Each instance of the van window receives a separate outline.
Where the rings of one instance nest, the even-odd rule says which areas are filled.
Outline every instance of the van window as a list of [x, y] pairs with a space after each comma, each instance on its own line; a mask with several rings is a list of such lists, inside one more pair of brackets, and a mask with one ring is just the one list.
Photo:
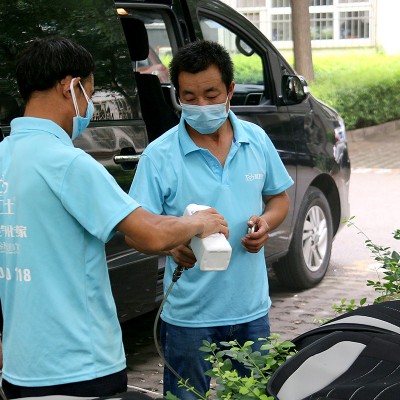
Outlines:
[[265, 94], [264, 74], [262, 58], [258, 55], [248, 42], [237, 34], [220, 23], [205, 16], [200, 16], [200, 25], [204, 39], [217, 42], [227, 49], [234, 64], [234, 69], [235, 91], [230, 105], [252, 106], [264, 103], [271, 97]]
[[[132, 18], [141, 22], [144, 26], [147, 32], [148, 50], [148, 55], [146, 59], [137, 60], [134, 69], [141, 74], [149, 74], [156, 75], [162, 84], [170, 84], [170, 79], [168, 69], [169, 64], [172, 58], [173, 49], [178, 49], [170, 13], [163, 10], [133, 10], [126, 8], [127, 14], [126, 18]], [[143, 43], [137, 43], [134, 37], [130, 37], [129, 31], [126, 33], [129, 46], [142, 47]], [[145, 40], [142, 36], [140, 39]], [[125, 24], [129, 24], [128, 20]]]
[[159, 77], [161, 83], [169, 83], [170, 79], [168, 69], [169, 62], [171, 61], [172, 55], [171, 45], [166, 26], [161, 14], [155, 14], [151, 20], [145, 21], [145, 26], [147, 31], [149, 44], [149, 55], [147, 59], [139, 63], [138, 67], [138, 71], [144, 73], [151, 73]]
[[62, 36], [73, 40], [81, 44], [91, 52], [96, 62], [95, 81], [96, 92], [93, 100], [95, 107], [95, 112], [93, 120], [117, 120], [138, 118], [136, 93], [132, 68], [126, 46], [125, 39], [117, 13], [111, 0], [97, 0], [94, 8], [94, 2], [84, 2], [76, 0], [60, 0], [52, 3], [45, 0], [37, 0], [33, 2], [25, 0], [3, 4], [0, 16], [1, 34], [0, 59], [0, 125], [8, 126], [11, 119], [22, 114], [23, 110], [23, 103], [18, 92], [14, 71], [15, 56], [24, 45], [35, 38], [50, 36]]
[[146, 126], [148, 141], [152, 141], [179, 123], [178, 111], [175, 93], [170, 81], [168, 66], [172, 56], [172, 51], [178, 47], [174, 27], [173, 15], [170, 10], [165, 7], [158, 9], [151, 8], [133, 9], [125, 7], [123, 17], [121, 14], [121, 21], [126, 37], [135, 77], [140, 106], [141, 115]]

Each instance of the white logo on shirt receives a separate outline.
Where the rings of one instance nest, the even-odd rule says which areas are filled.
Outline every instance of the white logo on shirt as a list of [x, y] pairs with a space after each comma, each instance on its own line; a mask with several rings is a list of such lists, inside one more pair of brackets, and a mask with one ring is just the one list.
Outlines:
[[[0, 226], [0, 240], [5, 239], [8, 241], [0, 241], [0, 253], [7, 254], [20, 254], [20, 243], [13, 241], [8, 240], [15, 238], [21, 239], [28, 238], [27, 227], [22, 225], [2, 224]], [[0, 215], [14, 215], [14, 203], [7, 195], [9, 185], [2, 176], [0, 179]], [[0, 280], [2, 277], [2, 273], [0, 270]], [[2, 268], [0, 265], [0, 269]]]
[[8, 191], [8, 183], [2, 178], [0, 178], [0, 214], [5, 214], [9, 215], [14, 214], [13, 210], [12, 209], [14, 204], [11, 200], [11, 199], [6, 197], [6, 195]]
[[6, 194], [8, 190], [8, 184], [9, 183], [5, 182], [3, 178], [0, 178], [0, 196], [2, 196]]
[[255, 174], [249, 173], [251, 174], [246, 174], [245, 177], [246, 181], [250, 182], [256, 180], [263, 180], [264, 178], [264, 174], [262, 173], [253, 173]]

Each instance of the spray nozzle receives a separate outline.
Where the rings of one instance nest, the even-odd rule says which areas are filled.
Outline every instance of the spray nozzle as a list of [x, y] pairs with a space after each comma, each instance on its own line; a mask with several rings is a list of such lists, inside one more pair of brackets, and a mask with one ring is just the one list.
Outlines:
[[184, 270], [186, 270], [186, 268], [182, 266], [178, 265], [175, 269], [173, 274], [172, 281], [172, 282], [176, 282], [181, 276]]

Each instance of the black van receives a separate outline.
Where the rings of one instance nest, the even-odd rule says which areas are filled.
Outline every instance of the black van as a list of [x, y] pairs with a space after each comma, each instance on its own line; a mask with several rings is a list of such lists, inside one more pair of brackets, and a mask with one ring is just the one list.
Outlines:
[[[295, 183], [289, 191], [291, 202], [290, 213], [284, 223], [273, 233], [265, 249], [267, 259], [282, 283], [291, 288], [310, 288], [322, 279], [329, 264], [332, 241], [340, 227], [342, 218], [349, 215], [348, 193], [350, 168], [343, 120], [335, 111], [311, 96], [304, 78], [298, 76], [265, 36], [246, 19], [231, 8], [217, 0], [144, 0], [116, 2], [112, 0], [43, 0], [11, 2], [0, 0], [0, 139], [9, 134], [11, 119], [22, 114], [23, 108], [14, 77], [14, 58], [20, 47], [34, 38], [50, 35], [65, 36], [85, 46], [93, 55], [96, 61], [94, 102], [95, 114], [89, 127], [75, 143], [104, 165], [124, 190], [128, 191], [141, 153], [148, 143], [179, 121], [180, 109], [174, 89], [168, 81], [167, 64], [180, 45], [200, 39], [218, 41], [230, 52], [235, 66], [235, 91], [230, 104], [237, 117], [257, 123], [268, 133]], [[106, 246], [109, 271], [120, 320], [126, 320], [155, 308], [162, 298], [163, 260], [134, 251], [125, 245], [122, 235], [117, 234]]]

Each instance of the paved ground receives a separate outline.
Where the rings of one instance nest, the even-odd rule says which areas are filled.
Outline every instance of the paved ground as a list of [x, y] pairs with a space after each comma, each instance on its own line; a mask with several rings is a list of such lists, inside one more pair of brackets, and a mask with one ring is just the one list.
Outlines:
[[[365, 263], [357, 262], [350, 265], [336, 266], [333, 260], [324, 279], [317, 287], [301, 292], [294, 293], [282, 288], [271, 273], [270, 278], [271, 297], [273, 304], [270, 315], [272, 331], [280, 334], [283, 339], [292, 339], [300, 334], [318, 326], [317, 318], [333, 317], [332, 304], [343, 298], [349, 298], [360, 299], [373, 293], [372, 289], [365, 285], [367, 279], [376, 277], [373, 271], [366, 268]], [[400, 120], [379, 126], [356, 131], [348, 132], [348, 142], [352, 169], [352, 173], [387, 173], [393, 171], [400, 171]], [[136, 330], [145, 330], [146, 334], [137, 336], [137, 343], [126, 344], [129, 369], [129, 384], [136, 388], [143, 388], [145, 393], [155, 399], [161, 398], [162, 388], [162, 363], [155, 350], [152, 335], [152, 328], [155, 312], [131, 324], [124, 331], [129, 334]]]
[[396, 120], [382, 125], [348, 132], [348, 136], [347, 134], [352, 169], [355, 173], [367, 168], [386, 169], [400, 169], [400, 120]]

